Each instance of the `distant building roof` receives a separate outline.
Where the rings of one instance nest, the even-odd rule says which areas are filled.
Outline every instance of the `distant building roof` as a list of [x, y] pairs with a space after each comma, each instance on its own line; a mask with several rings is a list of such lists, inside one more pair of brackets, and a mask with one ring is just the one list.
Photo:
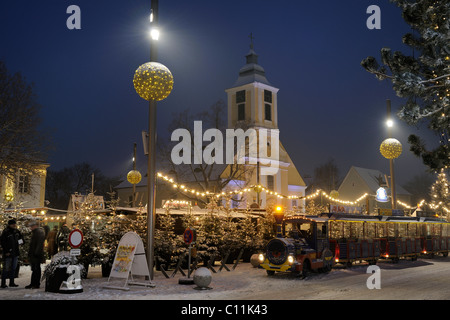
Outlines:
[[[360, 177], [365, 183], [370, 190], [375, 193], [380, 186], [380, 176], [385, 182], [384, 178], [385, 174], [378, 170], [374, 169], [370, 169], [352, 166], [343, 181], [341, 185], [345, 185], [346, 181], [350, 175], [351, 171], [354, 170]], [[412, 195], [402, 187], [396, 184], [396, 194]]]

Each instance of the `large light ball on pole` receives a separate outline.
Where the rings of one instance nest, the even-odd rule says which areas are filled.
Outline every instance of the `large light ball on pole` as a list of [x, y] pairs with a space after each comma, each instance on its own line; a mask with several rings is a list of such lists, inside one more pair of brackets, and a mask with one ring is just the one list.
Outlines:
[[139, 66], [134, 75], [133, 81], [134, 87], [140, 97], [148, 101], [152, 100], [159, 101], [165, 99], [171, 92], [173, 88], [173, 77], [169, 69], [161, 63], [155, 62], [149, 62]]
[[387, 159], [395, 159], [399, 157], [401, 155], [402, 151], [402, 144], [396, 139], [392, 138], [388, 138], [381, 143], [380, 148], [380, 153]]
[[135, 170], [131, 170], [127, 175], [127, 180], [132, 184], [138, 184], [140, 182], [142, 177], [139, 171]]

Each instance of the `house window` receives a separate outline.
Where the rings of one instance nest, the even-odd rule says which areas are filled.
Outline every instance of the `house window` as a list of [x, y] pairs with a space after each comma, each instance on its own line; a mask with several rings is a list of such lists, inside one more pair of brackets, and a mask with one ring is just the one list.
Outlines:
[[268, 90], [264, 90], [264, 101], [270, 103], [272, 103], [272, 92]]
[[238, 121], [241, 121], [245, 120], [245, 104], [242, 104], [238, 105]]
[[265, 104], [265, 120], [272, 121], [272, 115], [271, 117], [272, 113], [271, 106], [270, 104]]
[[236, 93], [236, 102], [237, 104], [245, 102], [245, 90], [241, 90]]
[[28, 193], [29, 191], [29, 176], [25, 175], [20, 175], [19, 177], [19, 181], [18, 188], [19, 193]]
[[293, 207], [297, 207], [297, 200], [292, 200], [292, 205]]
[[272, 175], [268, 175], [267, 178], [267, 188], [272, 191], [274, 191], [274, 176]]

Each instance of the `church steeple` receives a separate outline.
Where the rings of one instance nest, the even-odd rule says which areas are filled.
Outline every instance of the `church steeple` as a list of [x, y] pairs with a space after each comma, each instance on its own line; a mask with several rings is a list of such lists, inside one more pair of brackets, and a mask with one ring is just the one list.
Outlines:
[[279, 89], [272, 86], [266, 77], [264, 68], [258, 64], [258, 56], [254, 49], [252, 33], [251, 36], [250, 50], [246, 56], [246, 63], [239, 71], [239, 75], [237, 80], [232, 87], [226, 90], [228, 94], [228, 127], [233, 128], [238, 126], [242, 120], [250, 127], [262, 127], [272, 129], [278, 128], [277, 105], [277, 93]]
[[250, 36], [251, 42], [250, 46], [250, 50], [246, 56], [246, 64], [240, 69], [238, 78], [234, 85], [235, 87], [244, 85], [249, 83], [256, 82], [265, 83], [263, 84], [271, 85], [266, 77], [264, 68], [258, 64], [258, 56], [254, 50], [253, 37], [251, 33]]

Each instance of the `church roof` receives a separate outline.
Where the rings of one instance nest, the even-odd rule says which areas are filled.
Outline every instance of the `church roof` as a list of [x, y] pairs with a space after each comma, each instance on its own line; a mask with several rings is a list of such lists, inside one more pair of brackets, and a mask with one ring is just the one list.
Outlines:
[[265, 75], [265, 71], [263, 67], [258, 64], [258, 56], [253, 48], [253, 44], [250, 45], [250, 50], [246, 56], [246, 64], [241, 68], [239, 72], [239, 76], [233, 87], [238, 87], [247, 84], [255, 82], [259, 82], [267, 85], [271, 85], [267, 79]]

